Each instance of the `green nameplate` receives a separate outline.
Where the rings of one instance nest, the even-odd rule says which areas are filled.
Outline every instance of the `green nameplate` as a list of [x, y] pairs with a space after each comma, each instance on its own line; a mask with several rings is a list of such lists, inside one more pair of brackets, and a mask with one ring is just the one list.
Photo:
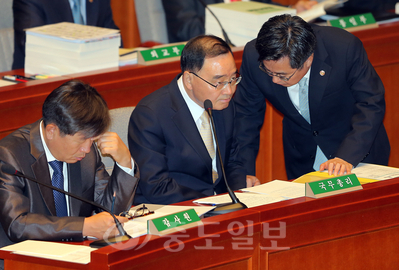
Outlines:
[[159, 46], [144, 50], [140, 50], [138, 54], [138, 64], [146, 65], [150, 65], [179, 60], [181, 55], [182, 49], [184, 48], [185, 44], [186, 43], [181, 43], [173, 45], [169, 44], [168, 44], [164, 46]]
[[305, 196], [315, 198], [319, 198], [343, 193], [351, 191], [363, 189], [358, 179], [355, 174], [348, 174], [350, 175], [345, 175], [337, 177], [325, 179], [319, 181], [309, 182], [305, 184]]
[[378, 25], [375, 20], [375, 19], [372, 14], [373, 13], [364, 13], [366, 14], [361, 14], [352, 16], [344, 17], [337, 19], [328, 21], [328, 25], [348, 30], [349, 31], [359, 30], [364, 29], [378, 27]]
[[202, 222], [194, 209], [188, 209], [190, 210], [183, 211], [153, 219], [147, 221], [148, 225], [148, 234], [163, 235], [189, 228], [197, 226], [202, 224]]

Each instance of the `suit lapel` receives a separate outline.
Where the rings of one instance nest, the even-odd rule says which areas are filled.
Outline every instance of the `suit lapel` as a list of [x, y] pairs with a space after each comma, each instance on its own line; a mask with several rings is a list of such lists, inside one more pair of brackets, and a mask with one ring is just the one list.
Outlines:
[[[49, 185], [52, 185], [46, 157], [40, 135], [40, 120], [32, 126], [30, 137], [31, 151], [32, 156], [34, 156], [36, 160], [31, 167], [35, 177], [39, 181]], [[56, 216], [56, 211], [54, 202], [53, 191], [50, 189], [42, 185], [38, 184], [42, 197], [49, 211], [52, 215]]]
[[[82, 192], [81, 171], [81, 162], [77, 162], [72, 164], [68, 164], [68, 174], [69, 192], [78, 196], [82, 196]], [[69, 203], [70, 215], [73, 216], [80, 216], [80, 211], [82, 202], [79, 200], [69, 197]]]
[[276, 108], [280, 107], [284, 115], [289, 118], [296, 122], [302, 123], [303, 127], [304, 126], [310, 125], [308, 123], [302, 116], [298, 111], [292, 102], [287, 89], [286, 87], [272, 83], [274, 92], [273, 94], [278, 100], [279, 104], [281, 105]]
[[183, 98], [177, 85], [176, 78], [170, 87], [171, 99], [171, 109], [175, 111], [175, 113], [172, 118], [177, 128], [182, 134], [195, 151], [200, 156], [204, 163], [208, 168], [209, 172], [212, 173], [211, 159], [203, 141], [200, 134], [187, 105]]
[[310, 76], [309, 93], [309, 106], [311, 118], [311, 121], [315, 120], [321, 105], [321, 100], [323, 96], [328, 83], [328, 80], [331, 73], [331, 66], [324, 62], [326, 58], [327, 58], [328, 54], [325, 48], [321, 42], [319, 42], [315, 51], [315, 53]]

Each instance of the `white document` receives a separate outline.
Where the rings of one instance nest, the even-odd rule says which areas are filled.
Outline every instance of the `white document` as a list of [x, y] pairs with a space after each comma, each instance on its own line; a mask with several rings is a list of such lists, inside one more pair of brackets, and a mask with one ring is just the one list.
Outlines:
[[356, 168], [352, 169], [351, 173], [355, 173], [358, 178], [363, 178], [379, 180], [385, 180], [394, 178], [399, 177], [399, 168], [396, 168], [392, 167], [373, 164], [363, 163], [359, 163], [359, 164]]
[[281, 196], [287, 199], [291, 199], [305, 196], [305, 185], [302, 183], [296, 183], [288, 181], [278, 180], [273, 180], [273, 181], [260, 185], [248, 188], [240, 189], [245, 192], [249, 192], [265, 194], [273, 196]]
[[16, 254], [25, 255], [49, 259], [56, 260], [71, 262], [75, 263], [86, 264], [90, 262], [90, 255], [92, 251], [97, 250], [88, 246], [67, 244], [44, 241], [27, 240], [22, 242], [11, 245], [1, 248], [1, 250], [11, 251]]
[[324, 15], [326, 15], [326, 10], [332, 7], [338, 6], [342, 4], [348, 0], [327, 0], [314, 5], [311, 9], [298, 13], [297, 15], [307, 22], [309, 22], [315, 19]]
[[120, 37], [119, 30], [115, 29], [111, 29], [93, 26], [88, 25], [84, 25], [67, 22], [62, 22], [60, 23], [52, 24], [30, 28], [26, 30], [27, 34], [38, 36], [47, 37], [56, 39], [65, 40], [72, 42], [81, 43], [94, 42], [109, 39], [118, 38]]
[[[246, 192], [240, 193], [242, 192], [235, 192], [235, 194], [239, 200], [243, 203], [249, 208], [258, 206], [268, 204], [285, 200], [285, 198], [281, 196], [275, 196], [263, 194]], [[194, 203], [216, 205], [229, 203], [233, 202], [228, 194], [223, 195], [212, 196], [208, 197], [199, 199], [194, 201]]]
[[[167, 205], [145, 204], [145, 205], [150, 211], [154, 211], [154, 213], [146, 216], [135, 218], [124, 223], [124, 228], [127, 233], [132, 237], [136, 237], [147, 234], [147, 221], [156, 218], [191, 209], [195, 210], [198, 216], [200, 216], [210, 211], [216, 207], [214, 206], [183, 206]], [[130, 209], [129, 213], [133, 214], [138, 208], [142, 207], [142, 205], [138, 205]]]
[[0, 79], [0, 87], [4, 86], [13, 85], [17, 84], [17, 82], [14, 82]]

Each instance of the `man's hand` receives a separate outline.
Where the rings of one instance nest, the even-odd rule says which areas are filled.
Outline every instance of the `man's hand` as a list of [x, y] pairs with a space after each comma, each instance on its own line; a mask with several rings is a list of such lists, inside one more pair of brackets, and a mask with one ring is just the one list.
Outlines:
[[353, 165], [340, 158], [333, 158], [335, 159], [331, 159], [325, 162], [320, 165], [320, 171], [322, 171], [327, 169], [329, 174], [330, 175], [334, 174], [335, 175], [342, 175], [351, 173], [351, 171], [353, 167]]
[[[105, 212], [100, 213], [87, 218], [85, 218], [83, 228], [83, 236], [90, 236], [95, 237], [99, 239], [104, 239], [104, 237], [112, 237], [118, 235], [119, 231], [117, 230], [115, 222], [113, 218], [109, 213]], [[118, 220], [122, 223], [129, 221], [126, 217], [117, 216]]]
[[247, 175], [246, 182], [247, 182], [247, 186], [246, 186], [247, 188], [255, 186], [260, 185], [260, 180], [254, 176], [250, 175]]
[[318, 3], [317, 1], [298, 1], [295, 5], [291, 6], [296, 9], [297, 13], [299, 13], [305, 11], [309, 9]]
[[117, 134], [113, 132], [106, 132], [97, 139], [97, 145], [103, 155], [106, 154], [110, 155], [119, 165], [132, 169], [131, 160], [131, 156], [128, 148]]

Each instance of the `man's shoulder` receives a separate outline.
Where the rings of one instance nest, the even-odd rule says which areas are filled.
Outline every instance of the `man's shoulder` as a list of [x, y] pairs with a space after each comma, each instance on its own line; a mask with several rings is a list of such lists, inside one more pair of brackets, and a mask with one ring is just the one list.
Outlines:
[[357, 37], [351, 33], [343, 29], [337, 27], [329, 26], [312, 25], [313, 30], [317, 38], [327, 39], [333, 43], [342, 41], [349, 40], [357, 39]]
[[137, 105], [135, 110], [138, 109], [145, 107], [156, 111], [162, 108], [166, 107], [171, 106], [171, 105], [174, 99], [182, 97], [178, 88], [176, 79], [175, 78], [172, 82], [153, 92], [141, 99], [139, 103]]
[[30, 124], [22, 127], [16, 130], [2, 139], [0, 141], [0, 152], [5, 152], [14, 153], [14, 155], [21, 156], [25, 156], [27, 152], [30, 152], [31, 144], [31, 137], [32, 127], [36, 124], [34, 123], [35, 124]]

